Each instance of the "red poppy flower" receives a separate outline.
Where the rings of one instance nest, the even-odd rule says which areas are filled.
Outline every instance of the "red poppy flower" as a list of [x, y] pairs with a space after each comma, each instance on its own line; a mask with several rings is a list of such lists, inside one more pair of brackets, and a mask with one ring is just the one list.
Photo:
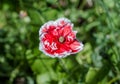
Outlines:
[[83, 49], [83, 44], [76, 39], [76, 34], [77, 32], [72, 30], [73, 26], [74, 25], [70, 22], [71, 21], [65, 18], [61, 18], [55, 21], [50, 21], [46, 23], [41, 27], [39, 31], [39, 35], [40, 37], [39, 36], [40, 41], [39, 50], [43, 51], [46, 55], [53, 57], [57, 57], [59, 58], [68, 56], [68, 55], [77, 53]]

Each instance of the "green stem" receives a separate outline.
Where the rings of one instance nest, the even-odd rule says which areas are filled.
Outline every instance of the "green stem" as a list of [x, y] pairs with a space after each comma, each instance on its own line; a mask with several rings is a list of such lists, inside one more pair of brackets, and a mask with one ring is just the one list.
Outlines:
[[120, 76], [118, 76], [114, 78], [107, 83], [108, 84], [113, 84], [115, 81], [120, 80]]
[[68, 72], [69, 74], [69, 71], [65, 65], [64, 61], [62, 60], [64, 59], [58, 58], [60, 64], [67, 74]]

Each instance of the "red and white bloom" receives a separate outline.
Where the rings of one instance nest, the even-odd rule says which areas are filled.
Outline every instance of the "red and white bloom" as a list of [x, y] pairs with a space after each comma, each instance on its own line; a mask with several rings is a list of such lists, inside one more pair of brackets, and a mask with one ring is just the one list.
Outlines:
[[70, 22], [71, 21], [65, 18], [61, 18], [55, 21], [50, 21], [46, 23], [40, 28], [39, 33], [40, 44], [39, 45], [39, 50], [43, 51], [46, 55], [53, 57], [59, 57], [57, 58], [66, 57], [68, 55], [77, 53], [83, 49], [83, 44], [76, 39], [76, 34], [77, 32], [72, 30], [73, 26], [74, 25]]

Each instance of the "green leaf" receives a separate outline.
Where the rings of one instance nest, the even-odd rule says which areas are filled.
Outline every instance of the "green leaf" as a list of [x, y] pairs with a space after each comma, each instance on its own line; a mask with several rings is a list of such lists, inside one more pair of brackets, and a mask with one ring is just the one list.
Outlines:
[[44, 23], [45, 22], [43, 16], [40, 14], [41, 13], [35, 10], [33, 11], [34, 10], [29, 10], [28, 13], [31, 19], [31, 23], [34, 24], [39, 25]]
[[50, 79], [49, 73], [45, 73], [37, 75], [36, 80], [37, 84], [49, 84], [47, 83], [51, 80]]
[[86, 76], [86, 83], [90, 83], [92, 79], [93, 80], [94, 80], [94, 76], [95, 77], [97, 73], [97, 69], [90, 67], [88, 72]]
[[54, 9], [47, 9], [47, 11], [45, 11], [41, 14], [47, 19], [45, 20], [53, 20], [57, 17], [58, 11]]
[[106, 63], [97, 71], [95, 69], [91, 68], [89, 70], [86, 76], [86, 81], [85, 79], [86, 83], [87, 84], [97, 84], [101, 81], [104, 80], [104, 79], [108, 74], [110, 70], [110, 64], [108, 62], [104, 62]]

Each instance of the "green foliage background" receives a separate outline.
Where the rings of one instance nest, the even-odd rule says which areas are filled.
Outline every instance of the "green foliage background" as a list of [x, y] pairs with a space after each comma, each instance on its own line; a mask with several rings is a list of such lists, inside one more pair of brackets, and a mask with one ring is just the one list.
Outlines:
[[[120, 0], [0, 0], [0, 84], [120, 84]], [[42, 52], [38, 50], [39, 46], [39, 34], [38, 34], [40, 26], [41, 26], [46, 22], [50, 20], [55, 20], [60, 17], [65, 17], [71, 20], [72, 23], [74, 23], [74, 30], [78, 30], [77, 38], [82, 41], [84, 45], [84, 49], [80, 53], [73, 55], [67, 57], [62, 59], [52, 58], [45, 56]]]

